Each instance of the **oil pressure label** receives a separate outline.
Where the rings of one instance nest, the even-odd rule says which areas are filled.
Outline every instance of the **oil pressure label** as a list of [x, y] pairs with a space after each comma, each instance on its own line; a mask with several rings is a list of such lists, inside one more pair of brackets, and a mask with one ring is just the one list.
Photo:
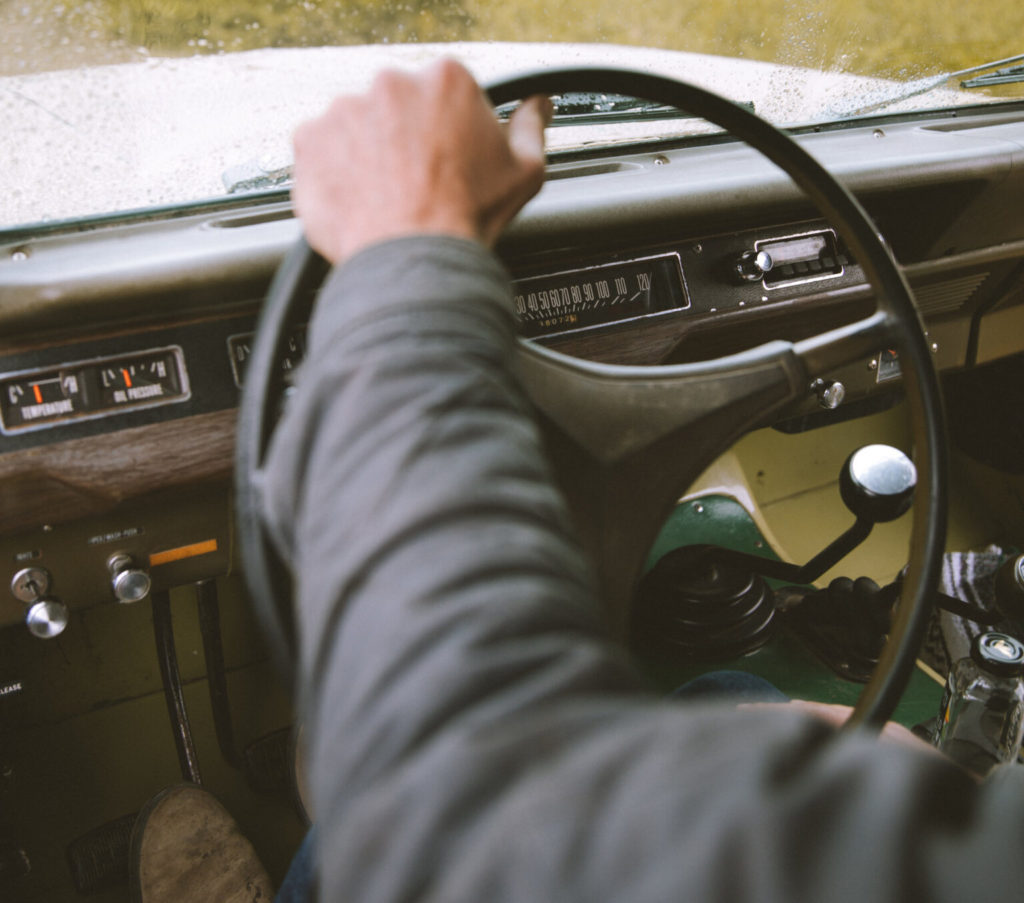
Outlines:
[[8, 434], [63, 424], [72, 421], [106, 416], [120, 412], [184, 401], [190, 397], [189, 381], [181, 348], [175, 346], [70, 363], [51, 368], [0, 374], [0, 429]]

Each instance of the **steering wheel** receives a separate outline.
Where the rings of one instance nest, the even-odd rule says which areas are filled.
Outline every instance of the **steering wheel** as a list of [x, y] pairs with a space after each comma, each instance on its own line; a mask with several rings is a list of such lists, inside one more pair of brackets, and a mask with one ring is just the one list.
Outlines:
[[[888, 644], [847, 725], [882, 726], [892, 713], [910, 676], [936, 589], [946, 527], [946, 443], [940, 392], [920, 319], [901, 271], [861, 205], [796, 142], [746, 109], [700, 87], [649, 73], [602, 68], [569, 68], [530, 74], [496, 83], [486, 92], [495, 105], [534, 95], [584, 91], [622, 94], [670, 105], [718, 125], [763, 154], [792, 178], [837, 230], [862, 268], [878, 299], [875, 312], [864, 319], [797, 342], [773, 341], [749, 350], [700, 363], [649, 367], [617, 366], [584, 361], [520, 340], [517, 374], [538, 411], [556, 473], [598, 573], [608, 623], [613, 634], [625, 635], [631, 597], [647, 551], [674, 502], [710, 462], [748, 430], [767, 424], [786, 404], [805, 396], [812, 381], [882, 348], [899, 348], [918, 475], [908, 567]], [[301, 310], [327, 273], [328, 265], [301, 239], [279, 267], [258, 322], [240, 405], [235, 472], [239, 543], [250, 592], [274, 657], [290, 676], [296, 645], [290, 573], [267, 542], [260, 512], [261, 470], [285, 384], [279, 362]]]

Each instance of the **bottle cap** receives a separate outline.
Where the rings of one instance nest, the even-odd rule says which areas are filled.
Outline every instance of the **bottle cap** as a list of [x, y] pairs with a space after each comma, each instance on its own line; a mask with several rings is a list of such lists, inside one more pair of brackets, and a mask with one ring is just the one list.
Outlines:
[[1024, 644], [1013, 637], [1000, 632], [987, 632], [976, 637], [971, 648], [971, 656], [977, 664], [990, 673], [1000, 676], [1013, 676], [1024, 674]]

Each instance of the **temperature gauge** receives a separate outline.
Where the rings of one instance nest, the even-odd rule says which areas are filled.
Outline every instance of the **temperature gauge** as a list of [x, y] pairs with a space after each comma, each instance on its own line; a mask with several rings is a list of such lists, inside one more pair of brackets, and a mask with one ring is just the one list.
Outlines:
[[33, 373], [19, 378], [5, 379], [0, 386], [0, 416], [5, 429], [25, 428], [67, 418], [81, 411], [84, 406], [79, 376], [75, 373], [58, 370]]

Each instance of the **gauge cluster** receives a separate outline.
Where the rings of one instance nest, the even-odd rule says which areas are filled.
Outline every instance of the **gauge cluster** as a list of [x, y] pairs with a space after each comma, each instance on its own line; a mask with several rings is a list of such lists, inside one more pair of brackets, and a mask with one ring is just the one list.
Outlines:
[[13, 373], [0, 374], [0, 430], [7, 434], [64, 424], [77, 420], [103, 417], [127, 411], [187, 401], [191, 395], [188, 374], [180, 346], [145, 350], [137, 353], [66, 363], [54, 368], [41, 368]]
[[[860, 270], [847, 259], [834, 232], [818, 223], [709, 236], [700, 240], [640, 245], [634, 249], [584, 252], [581, 248], [507, 263], [513, 274], [513, 304], [522, 337], [556, 344], [563, 351], [585, 354], [584, 343], [597, 334], [614, 341], [633, 325], [663, 324], [671, 332], [686, 323], [745, 307], [754, 308], [789, 300], [818, 287], [824, 279], [839, 285], [860, 282]], [[5, 452], [236, 407], [251, 347], [253, 316], [206, 317], [134, 333], [124, 332], [70, 345], [0, 357], [0, 428]], [[305, 352], [305, 326], [293, 331], [281, 365], [290, 386]], [[658, 356], [647, 355], [646, 363], [659, 363]]]
[[768, 307], [863, 283], [863, 275], [834, 230], [817, 221], [724, 233], [647, 248], [635, 254], [614, 251], [592, 261], [578, 254], [566, 265], [564, 257], [549, 260], [513, 262], [513, 304], [523, 337], [546, 342], [556, 338], [559, 349], [575, 353], [560, 340], [610, 330], [620, 337], [623, 328], [642, 319], [646, 326], [665, 319], [680, 323], [745, 309]]

